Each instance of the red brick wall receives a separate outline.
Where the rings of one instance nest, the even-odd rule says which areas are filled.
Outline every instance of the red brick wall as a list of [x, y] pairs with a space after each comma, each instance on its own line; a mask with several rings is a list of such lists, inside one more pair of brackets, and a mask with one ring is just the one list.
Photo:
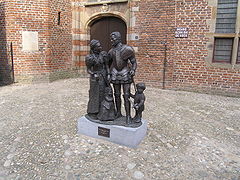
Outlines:
[[[52, 72], [53, 71], [65, 69], [66, 70], [71, 70], [72, 64], [72, 35], [71, 31], [72, 27], [72, 13], [71, 4], [69, 0], [50, 0], [49, 2], [50, 10], [50, 14], [49, 18], [50, 28], [49, 50], [48, 54], [52, 54], [48, 58], [48, 60], [51, 65]], [[60, 21], [60, 25], [58, 25], [58, 12], [60, 12]]]
[[[45, 63], [46, 55], [45, 51], [48, 45], [49, 34], [47, 33], [49, 25], [48, 20], [49, 12], [48, 5], [48, 1], [36, 1], [32, 0], [26, 1], [16, 1], [12, 0], [14, 1], [8, 2], [9, 7], [8, 12], [9, 13], [6, 22], [8, 23], [7, 30], [8, 41], [13, 42], [14, 52], [14, 56], [15, 70], [16, 76], [23, 75], [35, 75], [43, 73], [47, 73], [50, 72], [49, 65]], [[22, 31], [35, 31], [39, 33], [39, 51], [33, 52], [26, 52], [22, 51]]]
[[[137, 26], [133, 31], [140, 33], [140, 40], [133, 43], [133, 45], [139, 48], [138, 56], [137, 57], [139, 63], [137, 77], [138, 80], [147, 82], [147, 84], [159, 87], [162, 87], [163, 77], [164, 46], [160, 43], [167, 40], [167, 55], [166, 84], [166, 88], [211, 93], [231, 95], [240, 95], [240, 69], [224, 68], [220, 68], [207, 64], [206, 59], [208, 55], [207, 43], [210, 39], [206, 36], [210, 31], [207, 21], [212, 18], [212, 9], [205, 0], [194, 0], [176, 1], [166, 0], [162, 1], [150, 0], [132, 3], [132, 6], [139, 6], [140, 10], [136, 13], [137, 19]], [[184, 27], [189, 28], [189, 38], [175, 38], [175, 27]]]
[[189, 28], [189, 38], [176, 38], [175, 41], [174, 73], [174, 81], [173, 87], [177, 89], [196, 91], [203, 92], [207, 92], [220, 94], [235, 95], [240, 95], [240, 69], [220, 68], [213, 67], [206, 64], [206, 58], [208, 54], [207, 47], [207, 43], [209, 40], [205, 35], [210, 31], [206, 20], [211, 19], [212, 15], [212, 9], [207, 4], [206, 0], [193, 0], [189, 1], [178, 1], [176, 5], [176, 27], [185, 27]]
[[[167, 62], [165, 81], [165, 87], [175, 89], [236, 95], [240, 95], [240, 70], [236, 68], [219, 68], [206, 63], [206, 58], [209, 54], [206, 43], [210, 40], [205, 36], [211, 30], [206, 21], [212, 18], [212, 8], [207, 4], [207, 0], [180, 0], [176, 1], [170, 0], [148, 0], [144, 1], [130, 1], [129, 8], [136, 7], [140, 9], [134, 12], [136, 18], [135, 26], [129, 26], [128, 33], [139, 34], [140, 40], [131, 40], [127, 43], [138, 48], [137, 56], [138, 66], [136, 77], [136, 81], [143, 81], [150, 85], [159, 87], [163, 87], [163, 67], [165, 55], [164, 46], [163, 42], [167, 42], [166, 58]], [[9, 68], [8, 62], [10, 58], [6, 52], [6, 48], [10, 42], [13, 42], [15, 69], [15, 73], [18, 79], [30, 76], [38, 77], [60, 71], [70, 71], [76, 64], [72, 59], [72, 43], [79, 46], [79, 42], [72, 41], [72, 31], [75, 35], [84, 33], [78, 29], [72, 29], [72, 8], [69, 0], [41, 0], [43, 1], [28, 0], [20, 1], [14, 0], [7, 2], [0, 0], [0, 7], [1, 11], [0, 18], [1, 27], [0, 42], [1, 63], [0, 74], [9, 74], [9, 71], [2, 70]], [[22, 51], [22, 31], [37, 31], [39, 34], [39, 51], [33, 52], [26, 52]], [[185, 27], [189, 28], [189, 38], [174, 38], [174, 32], [176, 27]], [[61, 23], [57, 26], [57, 20], [58, 12], [61, 12]], [[80, 12], [85, 7], [79, 7]], [[85, 47], [86, 43], [80, 45]], [[81, 54], [75, 54], [80, 56]]]
[[[66, 0], [59, 1], [55, 0], [47, 1], [49, 0], [42, 1], [28, 0], [22, 1], [12, 0], [11, 2], [7, 2], [8, 8], [6, 16], [5, 14], [6, 31], [7, 43], [13, 42], [15, 73], [17, 81], [24, 78], [28, 79], [29, 78], [34, 81], [34, 78], [40, 78], [38, 77], [48, 78], [49, 74], [56, 70], [65, 70], [71, 67], [71, 43], [72, 39], [71, 34], [71, 4]], [[22, 50], [22, 31], [31, 31], [38, 32], [39, 46], [39, 51], [27, 52]], [[62, 11], [61, 25], [57, 25], [57, 16], [59, 11]]]
[[163, 87], [163, 67], [165, 55], [165, 48], [163, 43], [167, 41], [167, 57], [166, 82], [166, 88], [171, 87], [172, 81], [172, 54], [174, 49], [173, 46], [173, 33], [175, 12], [174, 9], [174, 1], [170, 0], [156, 1], [157, 0], [138, 1], [139, 8], [139, 12], [136, 13], [136, 19], [137, 19], [135, 31], [140, 33], [140, 40], [136, 42], [134, 46], [138, 47], [139, 50], [137, 58], [138, 62], [138, 72], [136, 77], [139, 81], [143, 81], [149, 84], [159, 87]]

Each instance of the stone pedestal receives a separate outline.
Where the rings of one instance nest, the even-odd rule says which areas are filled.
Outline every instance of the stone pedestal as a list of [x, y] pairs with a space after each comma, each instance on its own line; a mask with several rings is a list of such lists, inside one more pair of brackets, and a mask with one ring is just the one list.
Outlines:
[[142, 120], [142, 125], [136, 128], [128, 127], [113, 125], [109, 125], [96, 123], [89, 120], [84, 116], [78, 119], [78, 134], [81, 134], [86, 135], [91, 137], [103, 139], [115, 143], [133, 148], [136, 148], [137, 146], [142, 140], [145, 136], [147, 131], [147, 124], [146, 120]]

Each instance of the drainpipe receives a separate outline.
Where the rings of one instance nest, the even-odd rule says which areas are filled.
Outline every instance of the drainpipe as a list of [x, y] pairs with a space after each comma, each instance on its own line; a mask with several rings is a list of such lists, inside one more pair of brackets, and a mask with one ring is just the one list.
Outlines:
[[166, 78], [166, 74], [167, 62], [167, 43], [168, 42], [164, 41], [162, 43], [164, 46], [164, 55], [163, 70], [163, 76], [162, 89], [165, 89]]
[[10, 46], [11, 58], [12, 66], [12, 70], [11, 68], [12, 74], [12, 79], [13, 77], [12, 83], [16, 82], [15, 81], [14, 68], [13, 55], [13, 44], [11, 41]]

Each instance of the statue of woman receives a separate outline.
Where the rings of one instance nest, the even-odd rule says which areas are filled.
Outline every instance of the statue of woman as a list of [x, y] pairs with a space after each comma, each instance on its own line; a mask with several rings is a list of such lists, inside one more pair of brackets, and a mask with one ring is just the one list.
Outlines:
[[103, 51], [101, 46], [100, 41], [92, 39], [90, 43], [90, 54], [86, 56], [85, 61], [87, 67], [87, 71], [90, 75], [90, 81], [89, 100], [87, 110], [88, 115], [91, 117], [96, 119], [97, 115], [99, 112], [101, 103], [104, 99], [105, 94], [104, 96], [105, 88], [110, 85], [109, 84], [108, 79], [110, 75], [110, 73], [108, 63], [108, 56], [107, 52]]

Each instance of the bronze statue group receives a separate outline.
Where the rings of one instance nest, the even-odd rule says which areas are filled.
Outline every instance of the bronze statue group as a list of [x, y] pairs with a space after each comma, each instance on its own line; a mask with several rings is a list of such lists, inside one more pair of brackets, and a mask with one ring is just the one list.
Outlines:
[[[87, 110], [88, 115], [93, 119], [97, 119], [101, 121], [112, 121], [118, 118], [122, 118], [121, 107], [121, 89], [123, 89], [123, 94], [124, 104], [126, 115], [126, 124], [141, 123], [142, 113], [144, 110], [145, 95], [144, 97], [145, 84], [143, 83], [134, 84], [134, 77], [137, 66], [135, 55], [133, 48], [127, 45], [121, 43], [121, 34], [118, 32], [112, 32], [110, 36], [112, 47], [108, 53], [102, 50], [101, 43], [97, 40], [91, 40], [90, 45], [90, 54], [86, 56], [85, 62], [86, 62], [87, 71], [90, 75], [90, 79], [89, 100]], [[134, 101], [132, 106], [135, 110], [135, 115], [133, 119], [131, 116], [131, 107], [130, 98], [133, 98]], [[131, 92], [131, 85], [133, 83], [136, 91], [133, 95]], [[114, 95], [113, 93], [112, 86], [114, 90]]]

